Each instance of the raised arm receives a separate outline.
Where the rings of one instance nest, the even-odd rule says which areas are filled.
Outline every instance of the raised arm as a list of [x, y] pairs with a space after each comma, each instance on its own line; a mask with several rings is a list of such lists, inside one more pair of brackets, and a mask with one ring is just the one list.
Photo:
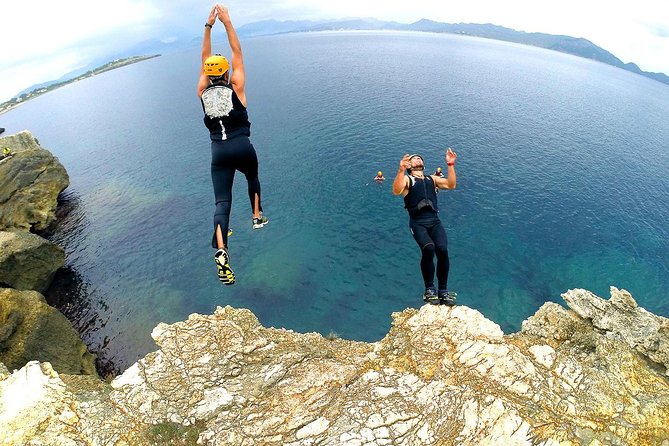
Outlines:
[[216, 19], [217, 15], [216, 7], [213, 7], [206, 22], [204, 29], [204, 34], [202, 46], [201, 67], [198, 85], [198, 96], [200, 97], [205, 88], [209, 85], [209, 80], [208, 76], [204, 74], [204, 62], [211, 54], [211, 31]]
[[221, 5], [216, 5], [219, 20], [222, 22], [226, 30], [229, 44], [231, 48], [232, 75], [230, 81], [237, 95], [244, 106], [246, 106], [245, 87], [245, 79], [242, 50], [239, 39], [230, 19], [229, 13], [227, 8]]
[[446, 154], [446, 161], [448, 168], [447, 177], [439, 177], [434, 175], [432, 176], [438, 189], [456, 189], [456, 175], [454, 165], [457, 158], [457, 154], [450, 148], [448, 148]]
[[392, 185], [392, 191], [394, 195], [406, 194], [408, 191], [409, 181], [405, 174], [406, 169], [410, 167], [410, 158], [409, 154], [405, 154], [400, 162], [399, 166], [398, 171]]

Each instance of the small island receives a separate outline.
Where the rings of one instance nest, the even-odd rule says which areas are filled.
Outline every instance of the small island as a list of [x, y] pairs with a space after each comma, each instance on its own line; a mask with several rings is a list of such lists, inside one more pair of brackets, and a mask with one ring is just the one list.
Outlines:
[[142, 61], [160, 56], [160, 54], [151, 55], [136, 56], [120, 59], [116, 59], [69, 80], [58, 82], [36, 88], [29, 92], [13, 98], [0, 104], [0, 114], [4, 113], [20, 105], [29, 100], [61, 87], [81, 80], [90, 77], [115, 69], [128, 65]]

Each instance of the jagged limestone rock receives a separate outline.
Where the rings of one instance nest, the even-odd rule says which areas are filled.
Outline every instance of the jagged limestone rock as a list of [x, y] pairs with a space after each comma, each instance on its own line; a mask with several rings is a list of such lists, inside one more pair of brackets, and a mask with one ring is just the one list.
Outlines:
[[95, 444], [100, 445], [143, 445], [143, 438], [138, 438], [131, 422], [112, 406], [108, 397], [109, 385], [92, 376], [74, 376], [58, 374], [48, 362], [32, 361], [10, 375], [0, 373], [0, 445], [44, 445], [75, 446]]
[[40, 147], [30, 132], [23, 131], [13, 135], [0, 138], [0, 147], [9, 147], [13, 153], [13, 157], [0, 163], [0, 230], [15, 228], [27, 231], [33, 230], [40, 231], [47, 229], [54, 221], [58, 195], [69, 185], [69, 177], [61, 163], [48, 151]]
[[[588, 321], [556, 304], [546, 304], [515, 334], [505, 336], [497, 325], [468, 307], [425, 306], [393, 314], [393, 324], [388, 336], [376, 343], [362, 343], [263, 327], [249, 310], [218, 307], [213, 315], [191, 315], [186, 322], [157, 325], [152, 334], [159, 347], [107, 385], [98, 381], [94, 386], [65, 376], [46, 393], [55, 392], [48, 411], [23, 417], [30, 428], [23, 428], [10, 405], [0, 405], [0, 424], [9, 419], [15, 429], [22, 429], [35, 444], [68, 444], [53, 442], [64, 438], [77, 444], [134, 445], [161, 443], [151, 440], [151, 432], [198, 433], [200, 445], [516, 445], [669, 445], [669, 380], [644, 355], [613, 335], [603, 334]], [[6, 402], [23, 370], [10, 375], [0, 373], [0, 401]], [[61, 421], [66, 407], [75, 416], [65, 415], [66, 427]]]
[[14, 232], [0, 231], [0, 286], [8, 286], [20, 290], [35, 290], [44, 293], [51, 282], [56, 271], [64, 265], [65, 257], [63, 249], [41, 237], [27, 232], [19, 231]]
[[571, 290], [561, 296], [572, 310], [582, 318], [590, 320], [595, 327], [605, 332], [606, 336], [625, 343], [653, 361], [663, 365], [669, 374], [669, 319], [655, 315], [638, 306], [629, 292], [611, 286], [611, 298], [607, 301], [598, 297], [586, 290], [581, 289]]
[[[58, 405], [53, 404], [57, 399], [57, 395], [62, 394], [65, 387], [48, 363], [40, 364], [34, 360], [0, 382], [0, 424], [3, 434], [2, 443], [15, 445], [24, 444], [29, 444], [27, 440], [39, 432], [43, 426], [48, 430], [64, 430], [64, 426], [60, 419], [64, 412], [66, 404]], [[58, 444], [71, 445], [78, 444], [69, 438]], [[76, 417], [76, 413], [70, 411], [66, 418], [73, 422]]]
[[218, 309], [212, 317], [192, 315], [187, 322], [158, 326], [152, 335], [161, 349], [142, 360], [113, 382], [112, 400], [145, 422], [206, 423], [201, 438], [207, 445], [266, 444], [408, 444], [532, 444], [533, 440], [553, 442], [642, 444], [669, 435], [669, 383], [623, 343], [598, 335], [587, 322], [573, 316], [580, 323], [561, 344], [534, 343], [520, 335], [505, 337], [499, 327], [472, 309], [427, 306], [393, 315], [393, 328], [381, 342], [369, 344], [327, 340], [319, 336], [263, 328], [247, 310]]
[[70, 323], [60, 312], [48, 305], [42, 295], [34, 291], [20, 291], [8, 288], [0, 288], [0, 361], [10, 370], [22, 368], [28, 362], [34, 360], [51, 363], [59, 373], [96, 375], [93, 355], [89, 353], [86, 346]]

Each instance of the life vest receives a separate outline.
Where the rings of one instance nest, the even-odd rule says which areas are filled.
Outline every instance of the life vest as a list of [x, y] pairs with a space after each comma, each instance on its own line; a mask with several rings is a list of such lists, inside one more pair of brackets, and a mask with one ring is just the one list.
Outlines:
[[209, 129], [211, 139], [217, 141], [229, 139], [233, 137], [241, 135], [250, 136], [250, 125], [246, 108], [241, 102], [236, 94], [230, 84], [216, 84], [208, 87], [202, 92], [201, 101], [204, 113], [204, 124]]
[[415, 216], [426, 212], [431, 213], [438, 213], [438, 203], [434, 180], [429, 176], [425, 176], [424, 179], [419, 179], [409, 175], [410, 182], [409, 191], [404, 198], [405, 206], [411, 216]]

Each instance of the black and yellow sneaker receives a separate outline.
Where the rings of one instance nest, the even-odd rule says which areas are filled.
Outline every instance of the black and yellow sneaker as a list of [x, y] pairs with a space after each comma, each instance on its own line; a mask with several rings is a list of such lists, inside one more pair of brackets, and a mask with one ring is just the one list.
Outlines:
[[253, 218], [253, 229], [259, 229], [261, 228], [268, 223], [268, 218], [262, 215], [261, 214], [259, 218]]
[[429, 287], [425, 289], [423, 296], [424, 303], [425, 302], [431, 304], [436, 305], [440, 304], [438, 296], [435, 289], [430, 287]]
[[452, 306], [456, 305], [456, 301], [457, 293], [446, 290], [439, 290], [438, 294], [439, 302], [439, 303], [443, 305]]
[[218, 269], [218, 277], [221, 282], [226, 285], [233, 285], [235, 282], [235, 276], [230, 266], [229, 260], [229, 256], [226, 250], [220, 249], [214, 254], [214, 259]]

